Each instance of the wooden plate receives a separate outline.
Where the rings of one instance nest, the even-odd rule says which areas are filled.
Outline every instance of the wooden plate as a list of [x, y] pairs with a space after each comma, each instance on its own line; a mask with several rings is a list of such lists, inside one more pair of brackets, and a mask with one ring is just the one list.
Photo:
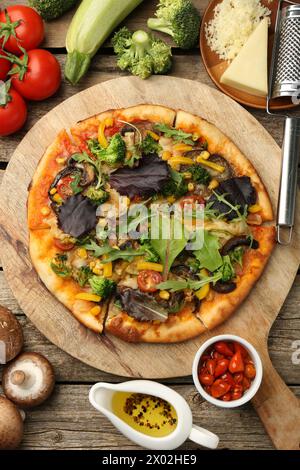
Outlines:
[[131, 106], [142, 103], [162, 104], [177, 109], [181, 108], [204, 117], [214, 123], [230, 137], [250, 159], [264, 179], [275, 207], [279, 182], [281, 154], [280, 149], [263, 127], [243, 108], [225, 95], [198, 82], [170, 77], [153, 77], [145, 82], [132, 76], [104, 82], [75, 95], [60, 104], [41, 119], [26, 135], [15, 151], [6, 170], [0, 192], [0, 252], [7, 280], [23, 311], [43, 334], [52, 342], [71, 355], [88, 364], [104, 371], [128, 377], [164, 378], [190, 375], [194, 355], [204, 340], [216, 334], [227, 333], [237, 334], [247, 339], [258, 349], [264, 363], [265, 377], [261, 391], [255, 398], [255, 404], [269, 431], [276, 430], [274, 442], [280, 447], [299, 445], [297, 429], [292, 433], [293, 421], [300, 419], [296, 412], [290, 413], [291, 406], [295, 410], [297, 401], [273, 369], [267, 350], [268, 333], [293, 283], [300, 261], [300, 214], [298, 213], [293, 243], [289, 248], [277, 247], [263, 276], [239, 310], [225, 323], [216, 329], [188, 342], [170, 345], [129, 344], [109, 335], [96, 335], [78, 323], [68, 310], [54, 298], [39, 280], [30, 260], [28, 252], [28, 234], [26, 218], [26, 204], [29, 185], [39, 160], [47, 147], [62, 128], [69, 128], [77, 121], [108, 109]]
[[[220, 81], [222, 75], [229, 65], [227, 61], [220, 60], [217, 54], [211, 50], [207, 43], [205, 33], [205, 26], [214, 16], [214, 10], [217, 4], [221, 3], [222, 0], [212, 0], [209, 4], [203, 16], [202, 20], [200, 36], [200, 48], [203, 61], [204, 64], [208, 73], [215, 84], [220, 90], [235, 100], [242, 104], [253, 108], [262, 109], [266, 109], [266, 98], [254, 96], [223, 84]], [[273, 47], [274, 32], [278, 2], [274, 1], [268, 4], [268, 0], [261, 0], [261, 3], [268, 7], [271, 12], [271, 25], [269, 29], [269, 59], [271, 59], [272, 45]], [[271, 101], [271, 110], [281, 110], [294, 108], [299, 106], [291, 102], [291, 98], [285, 97], [287, 98], [281, 98]]]

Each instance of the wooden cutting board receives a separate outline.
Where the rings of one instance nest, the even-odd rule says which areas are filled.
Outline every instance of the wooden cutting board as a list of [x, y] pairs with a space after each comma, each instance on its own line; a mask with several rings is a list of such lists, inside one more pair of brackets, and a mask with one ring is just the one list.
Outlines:
[[26, 220], [27, 190], [38, 162], [47, 147], [62, 128], [68, 128], [76, 122], [108, 109], [130, 106], [147, 102], [186, 110], [199, 115], [214, 123], [234, 141], [253, 163], [264, 180], [275, 207], [278, 193], [281, 153], [276, 143], [261, 125], [242, 107], [221, 93], [198, 82], [170, 77], [153, 77], [145, 82], [132, 76], [104, 82], [75, 95], [62, 103], [47, 114], [31, 129], [19, 145], [12, 157], [5, 174], [0, 192], [0, 230], [1, 242], [0, 251], [7, 280], [24, 312], [36, 326], [49, 340], [68, 353], [82, 361], [101, 370], [126, 377], [149, 378], [155, 379], [190, 375], [194, 355], [201, 344], [212, 335], [227, 333], [237, 334], [247, 339], [258, 349], [264, 363], [264, 382], [253, 402], [276, 446], [280, 448], [299, 448], [300, 438], [300, 417], [299, 402], [285, 385], [274, 370], [269, 358], [267, 344], [269, 330], [279, 312], [292, 285], [300, 263], [300, 217], [298, 213], [293, 243], [290, 247], [277, 247], [263, 276], [248, 298], [230, 320], [216, 329], [194, 340], [179, 344], [167, 345], [128, 344], [109, 335], [98, 336], [78, 323], [72, 316], [47, 290], [39, 280], [28, 255], [28, 236]]

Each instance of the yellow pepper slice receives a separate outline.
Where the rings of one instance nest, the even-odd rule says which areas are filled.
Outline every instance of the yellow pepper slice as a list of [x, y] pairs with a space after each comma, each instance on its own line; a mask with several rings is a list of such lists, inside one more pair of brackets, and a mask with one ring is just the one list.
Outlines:
[[225, 171], [225, 167], [222, 166], [212, 162], [208, 161], [204, 159], [200, 156], [198, 157], [197, 158], [197, 162], [202, 164], [203, 165], [208, 167], [218, 172], [222, 173]]
[[177, 156], [170, 158], [168, 161], [169, 164], [173, 166], [174, 165], [192, 165], [195, 163], [191, 158], [180, 156]]
[[112, 276], [112, 262], [109, 262], [103, 265], [103, 276], [107, 278]]
[[173, 147], [173, 150], [177, 152], [186, 152], [194, 150], [192, 149], [194, 148], [190, 145], [185, 144], [181, 143], [177, 144], [176, 143]]
[[147, 262], [141, 262], [143, 261], [139, 262], [138, 261], [137, 268], [139, 271], [146, 270], [152, 270], [158, 272], [163, 272], [163, 266], [162, 264]]
[[207, 284], [204, 286], [199, 290], [195, 293], [196, 297], [200, 300], [201, 300], [205, 299], [208, 295], [210, 291], [210, 286], [211, 285]]
[[148, 130], [147, 133], [149, 135], [156, 141], [159, 141], [160, 137], [159, 135], [152, 131]]
[[81, 292], [83, 293], [76, 294], [75, 299], [80, 300], [84, 300], [94, 302], [99, 302], [101, 301], [101, 297], [97, 295], [85, 292]]
[[249, 210], [249, 212], [254, 214], [259, 212], [263, 209], [262, 208], [260, 205], [256, 204], [251, 206], [250, 206], [248, 210]]
[[92, 308], [89, 312], [90, 314], [94, 316], [98, 316], [101, 312], [101, 308], [100, 306], [96, 306]]
[[105, 136], [104, 130], [105, 132], [106, 127], [110, 127], [113, 126], [114, 123], [113, 118], [106, 118], [105, 120], [100, 123], [98, 131], [98, 140], [101, 147], [106, 148], [108, 147], [108, 142]]

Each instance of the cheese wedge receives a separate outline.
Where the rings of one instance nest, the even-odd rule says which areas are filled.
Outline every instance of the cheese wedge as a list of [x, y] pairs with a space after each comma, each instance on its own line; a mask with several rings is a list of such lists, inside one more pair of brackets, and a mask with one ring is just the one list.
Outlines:
[[268, 19], [264, 18], [252, 34], [239, 53], [222, 76], [220, 81], [224, 84], [256, 96], [266, 96], [268, 92]]

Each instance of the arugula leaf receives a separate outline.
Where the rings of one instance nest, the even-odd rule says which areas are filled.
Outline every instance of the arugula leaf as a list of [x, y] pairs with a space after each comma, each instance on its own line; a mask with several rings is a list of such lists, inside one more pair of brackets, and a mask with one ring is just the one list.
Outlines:
[[79, 186], [80, 181], [81, 179], [81, 175], [79, 174], [75, 174], [73, 177], [72, 182], [71, 180], [70, 186], [74, 195], [78, 194], [83, 191], [83, 188]]
[[141, 256], [145, 254], [145, 251], [141, 249], [142, 250], [131, 249], [125, 250], [111, 249], [106, 258], [102, 260], [103, 265], [104, 264], [114, 261], [118, 259], [123, 259], [128, 261], [132, 261], [135, 256]]
[[157, 124], [153, 127], [157, 130], [164, 133], [165, 137], [169, 138], [173, 138], [174, 140], [178, 142], [182, 142], [188, 145], [192, 145], [192, 146], [196, 143], [192, 140], [193, 134], [184, 132], [182, 130], [167, 126], [168, 125], [162, 124]]
[[87, 250], [92, 252], [92, 256], [98, 258], [105, 254], [109, 253], [112, 249], [108, 244], [102, 245], [104, 246], [99, 246], [94, 240], [90, 240], [88, 243], [84, 243], [80, 245], [81, 247], [86, 249]]
[[[186, 246], [188, 241], [185, 237], [184, 230], [181, 221], [175, 217], [171, 217], [170, 230], [170, 239], [163, 239], [162, 229], [163, 227], [163, 219], [161, 215], [160, 216], [154, 217], [152, 221], [152, 226], [159, 234], [159, 238], [155, 239], [151, 238], [151, 242], [152, 246], [159, 256], [164, 266], [163, 278], [166, 279], [173, 263], [178, 255], [183, 251]], [[182, 234], [178, 239], [173, 238], [175, 234]]]
[[200, 261], [201, 267], [207, 269], [212, 272], [216, 271], [223, 263], [222, 257], [219, 251], [220, 245], [219, 247], [219, 242], [217, 237], [204, 229], [203, 246], [200, 250], [194, 251], [194, 256]]
[[229, 256], [232, 264], [237, 264], [241, 266], [243, 265], [243, 259], [244, 251], [243, 247], [238, 247], [236, 248], [230, 252]]
[[175, 196], [176, 198], [177, 199], [185, 195], [188, 191], [188, 185], [184, 178], [184, 175], [171, 168], [170, 167], [169, 172], [171, 177], [169, 181], [165, 184], [162, 191], [162, 195], [166, 197], [171, 196]]
[[173, 292], [181, 291], [182, 290], [189, 289], [197, 291], [206, 285], [210, 283], [215, 283], [222, 279], [222, 273], [217, 273], [213, 276], [205, 277], [198, 281], [182, 280], [172, 280], [160, 283], [156, 287], [161, 290], [170, 290]]
[[[96, 185], [96, 189], [98, 189], [104, 184], [103, 179], [101, 161], [98, 159], [93, 160], [86, 152], [82, 152], [84, 153], [76, 153], [72, 155], [71, 159], [74, 160], [79, 163], [87, 163], [91, 165], [95, 168], [97, 175], [98, 180]], [[89, 143], [91, 141], [88, 141], [88, 145]]]

